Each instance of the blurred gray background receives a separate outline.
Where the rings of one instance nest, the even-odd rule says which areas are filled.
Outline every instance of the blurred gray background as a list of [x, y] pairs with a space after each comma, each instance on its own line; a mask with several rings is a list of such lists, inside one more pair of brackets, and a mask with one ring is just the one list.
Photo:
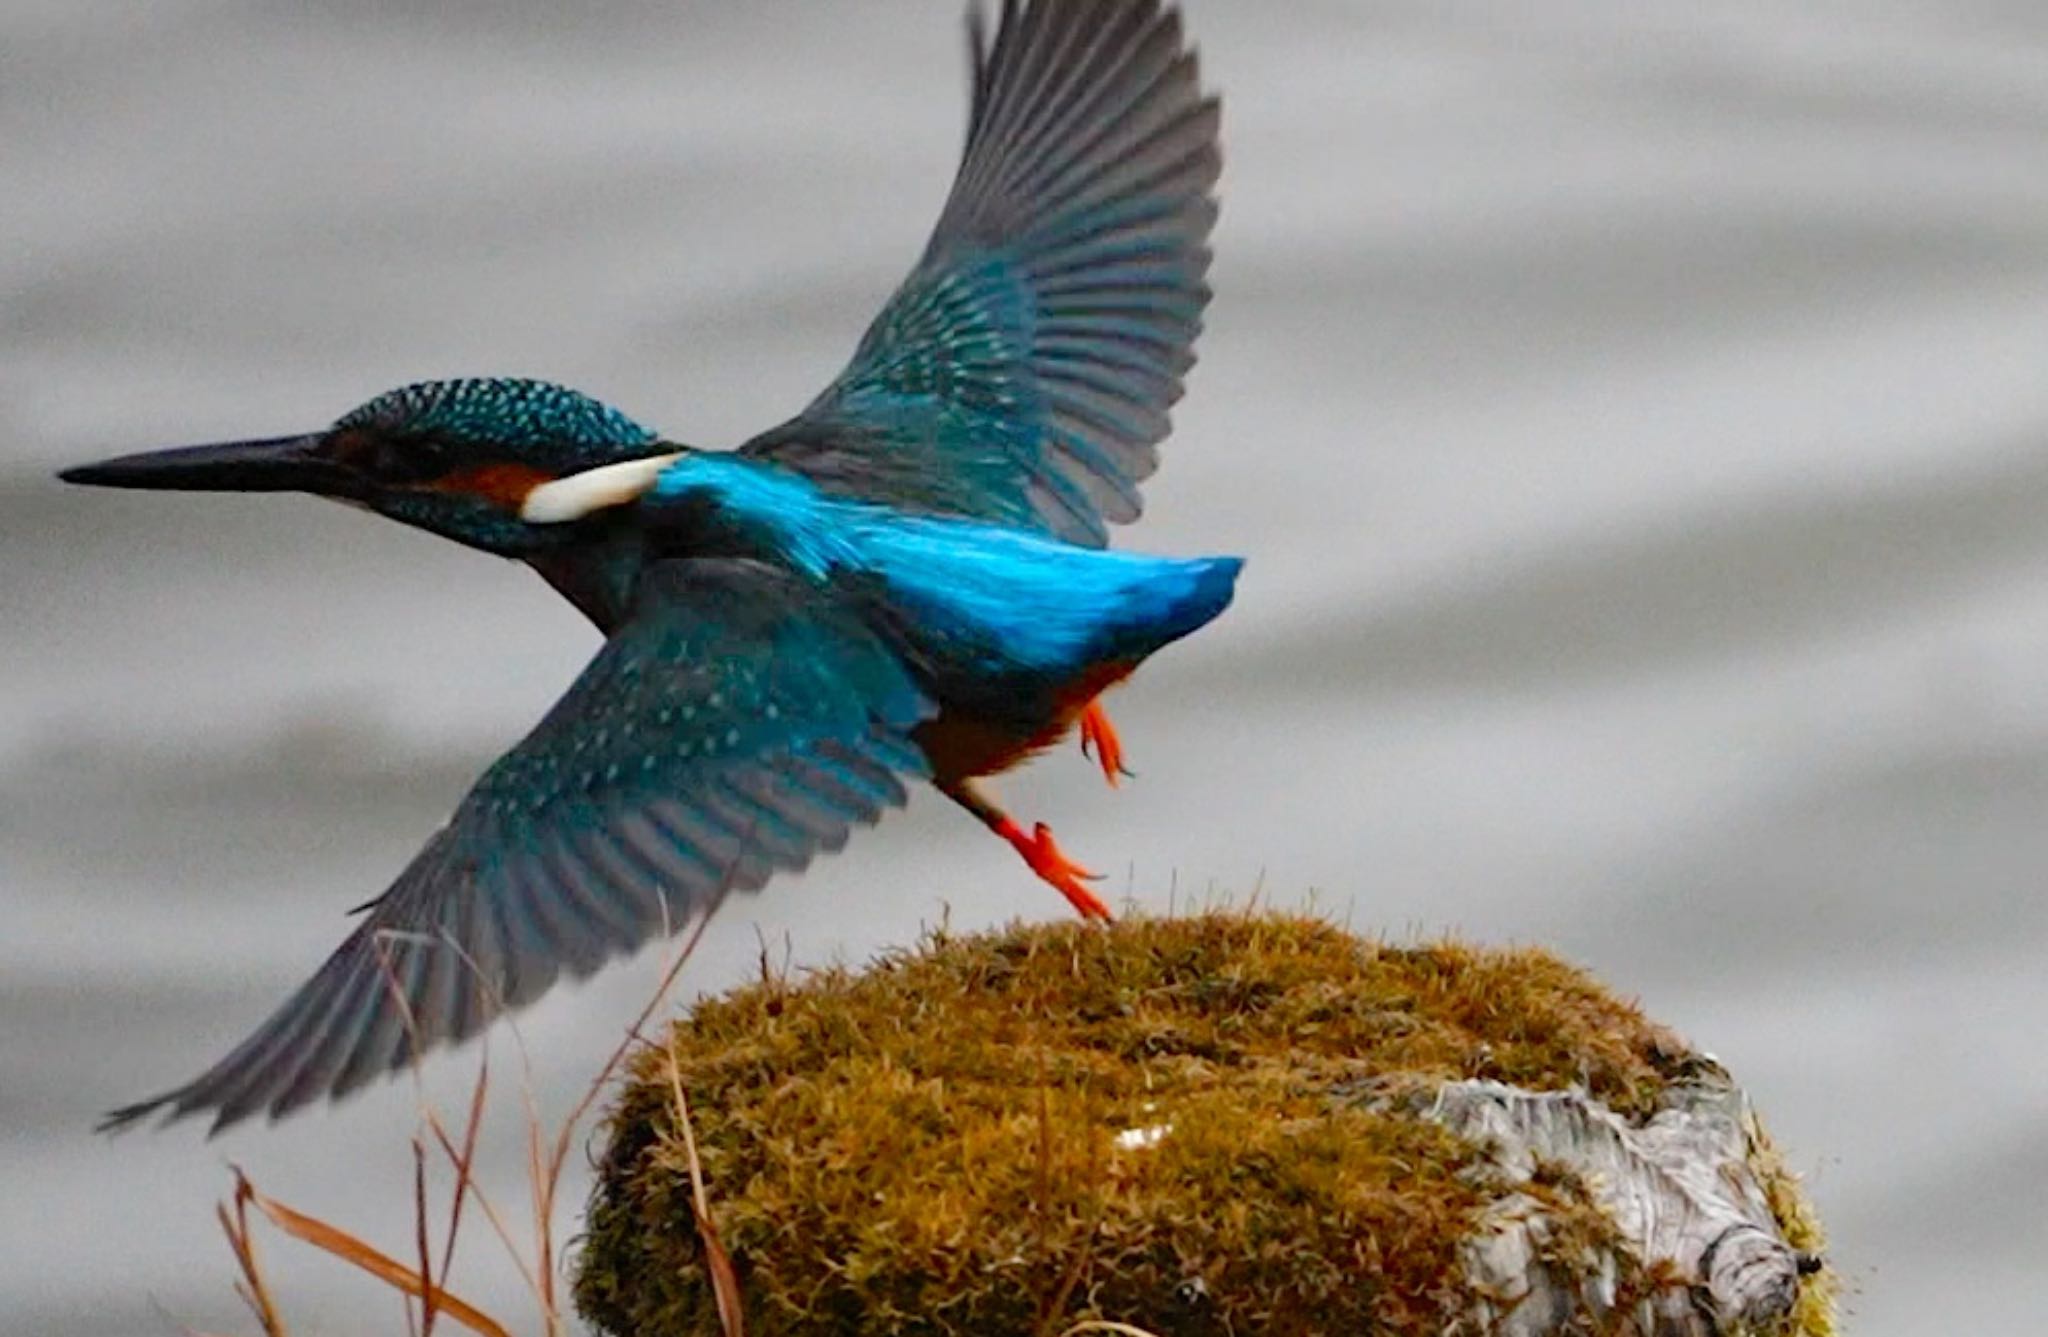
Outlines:
[[[1856, 1333], [2033, 1332], [2048, 1301], [2048, 1058], [2048, 376], [2048, 10], [2034, 3], [1676, 4], [1188, 0], [1210, 81], [1226, 94], [1227, 174], [1210, 329], [1135, 545], [1252, 557], [1237, 608], [1125, 688], [1114, 710], [1142, 779], [1113, 794], [1068, 747], [1002, 790], [1149, 907], [1221, 892], [1324, 905], [1364, 928], [1553, 945], [1720, 1055], [1750, 1088], [1829, 1221]], [[186, 1078], [241, 1036], [341, 938], [343, 908], [379, 891], [487, 760], [527, 728], [593, 650], [593, 633], [526, 571], [309, 499], [122, 495], [60, 488], [51, 469], [112, 451], [311, 429], [388, 385], [460, 372], [539, 375], [579, 385], [687, 442], [726, 446], [792, 411], [832, 374], [919, 247], [947, 184], [965, 113], [958, 3], [250, 3], [246, 0], [6, 0], [0, 7], [0, 1130], [0, 1330], [54, 1335], [248, 1330], [209, 1211], [237, 1160], [268, 1190], [406, 1252], [410, 1083], [208, 1145], [189, 1127], [106, 1142], [88, 1132], [98, 1111]], [[751, 972], [759, 933], [805, 962], [861, 957], [947, 912], [962, 926], [1066, 913], [1002, 846], [934, 795], [805, 877], [728, 907], [685, 977], [685, 995]], [[653, 954], [547, 999], [523, 1023], [544, 1110], [562, 1111], [659, 973]], [[300, 1332], [398, 1330], [397, 1303], [331, 1261], [271, 1238], [266, 1255]], [[516, 1279], [475, 1217], [457, 1285], [531, 1331]], [[512, 1045], [497, 1036], [502, 1108], [489, 1167], [499, 1201], [521, 1215]], [[474, 1053], [432, 1065], [437, 1090], [460, 1093]]]

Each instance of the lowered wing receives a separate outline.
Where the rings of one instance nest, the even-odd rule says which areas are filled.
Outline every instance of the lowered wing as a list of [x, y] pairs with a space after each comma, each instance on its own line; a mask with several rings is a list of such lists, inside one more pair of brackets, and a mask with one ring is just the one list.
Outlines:
[[651, 567], [632, 614], [534, 731], [493, 766], [321, 969], [230, 1055], [187, 1085], [109, 1114], [102, 1126], [117, 1129], [164, 1109], [172, 1119], [212, 1110], [215, 1132], [260, 1111], [275, 1119], [311, 1101], [342, 1095], [431, 1047], [467, 1039], [500, 1013], [536, 1000], [563, 973], [579, 978], [664, 930], [678, 930], [711, 913], [729, 890], [759, 890], [776, 870], [795, 870], [906, 799], [899, 775], [924, 775], [925, 763], [907, 735], [932, 709], [890, 650], [824, 590], [760, 563], [734, 560], [681, 560]]

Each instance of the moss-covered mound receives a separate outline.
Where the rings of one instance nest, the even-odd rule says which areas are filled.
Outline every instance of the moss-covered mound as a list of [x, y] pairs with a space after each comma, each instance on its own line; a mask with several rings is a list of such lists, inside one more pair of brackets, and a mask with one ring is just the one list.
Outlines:
[[[719, 1332], [672, 1090], [687, 1093], [713, 1220], [739, 1275], [748, 1333], [1056, 1334], [1092, 1318], [1168, 1333], [1441, 1334], [1471, 1311], [1458, 1246], [1490, 1204], [1512, 1191], [1537, 1194], [1554, 1221], [1540, 1262], [1569, 1277], [1612, 1240], [1606, 1221], [1571, 1174], [1509, 1185], [1480, 1153], [1399, 1098], [1451, 1079], [1484, 1078], [1540, 1090], [1579, 1086], [1624, 1116], [1647, 1116], [1692, 1060], [1680, 1043], [1574, 969], [1541, 952], [1377, 946], [1316, 920], [1262, 914], [1131, 920], [1106, 931], [1061, 924], [964, 937], [943, 933], [865, 968], [769, 980], [702, 1003], [638, 1059], [613, 1113], [575, 1292], [580, 1311], [601, 1330], [638, 1337]], [[1623, 1294], [1661, 1284], [1657, 1276], [1622, 1276]], [[1783, 1175], [1772, 1188], [1795, 1214], [1798, 1195]]]

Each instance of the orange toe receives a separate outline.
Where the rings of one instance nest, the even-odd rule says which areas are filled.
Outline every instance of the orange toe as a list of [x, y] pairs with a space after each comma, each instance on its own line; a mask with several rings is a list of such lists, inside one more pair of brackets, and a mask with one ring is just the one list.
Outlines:
[[1028, 836], [1012, 822], [1006, 819], [997, 831], [1008, 840], [1040, 878], [1062, 893], [1079, 914], [1086, 920], [1110, 921], [1113, 916], [1108, 906], [1084, 885], [1084, 880], [1099, 880], [1101, 876], [1072, 861], [1060, 850], [1047, 826], [1039, 822]]
[[1079, 720], [1081, 746], [1084, 754], [1096, 759], [1108, 783], [1113, 787], [1118, 786], [1121, 778], [1133, 774], [1125, 766], [1120, 740], [1105, 710], [1098, 700], [1090, 702], [1084, 709]]

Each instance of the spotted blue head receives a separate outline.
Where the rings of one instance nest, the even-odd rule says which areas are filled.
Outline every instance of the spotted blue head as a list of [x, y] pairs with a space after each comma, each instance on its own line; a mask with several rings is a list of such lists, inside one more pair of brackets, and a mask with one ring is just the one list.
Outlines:
[[616, 410], [577, 391], [547, 382], [505, 378], [470, 378], [419, 383], [385, 393], [346, 414], [325, 430], [304, 435], [143, 453], [67, 469], [60, 476], [71, 483], [132, 488], [223, 491], [300, 491], [352, 503], [480, 549], [510, 556], [529, 556], [569, 541], [560, 527], [528, 524], [519, 513], [530, 491], [562, 476], [666, 450], [657, 435]]

